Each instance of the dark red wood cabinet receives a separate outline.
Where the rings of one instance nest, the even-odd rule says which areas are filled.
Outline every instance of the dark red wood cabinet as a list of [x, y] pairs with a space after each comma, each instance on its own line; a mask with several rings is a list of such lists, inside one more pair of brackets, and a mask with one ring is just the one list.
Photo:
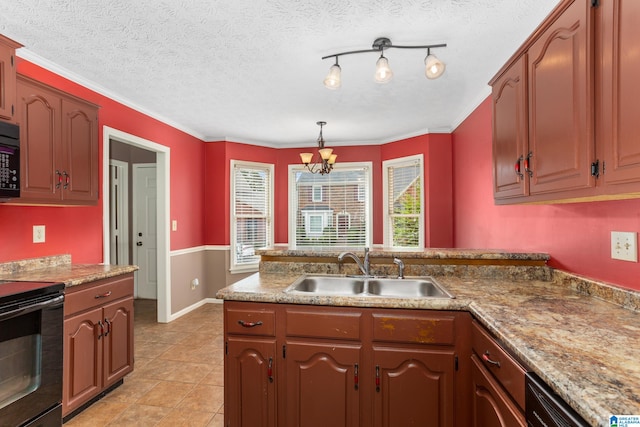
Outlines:
[[16, 75], [15, 50], [22, 45], [0, 34], [0, 120], [15, 122], [16, 106]]
[[65, 317], [63, 329], [64, 338], [63, 357], [63, 417], [68, 415], [134, 370], [134, 355], [133, 331], [134, 323], [133, 290], [133, 273], [68, 288], [65, 293]]
[[581, 201], [640, 197], [640, 146], [634, 138], [640, 131], [640, 123], [635, 119], [640, 112], [636, 95], [640, 89], [640, 82], [636, 77], [640, 68], [640, 57], [631, 53], [639, 35], [635, 21], [640, 18], [640, 6], [637, 2], [605, 1], [594, 7], [590, 1], [566, 0], [561, 2], [491, 81], [493, 106], [493, 153], [494, 197], [497, 204], [530, 202]]
[[244, 426], [254, 425], [303, 426], [423, 426], [461, 426], [469, 424], [470, 363], [457, 364], [460, 357], [470, 360], [469, 329], [470, 316], [463, 312], [406, 310], [254, 303], [226, 301], [225, 306], [225, 425]]
[[21, 161], [21, 198], [15, 203], [30, 204], [94, 205], [98, 201], [98, 107], [26, 77], [18, 75], [17, 82], [18, 111], [16, 117], [20, 127]]

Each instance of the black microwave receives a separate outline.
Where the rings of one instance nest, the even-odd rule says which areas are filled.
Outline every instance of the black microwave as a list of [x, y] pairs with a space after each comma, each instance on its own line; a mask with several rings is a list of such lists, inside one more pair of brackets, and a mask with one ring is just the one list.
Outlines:
[[0, 201], [6, 201], [20, 197], [20, 155], [19, 126], [9, 123], [0, 121]]

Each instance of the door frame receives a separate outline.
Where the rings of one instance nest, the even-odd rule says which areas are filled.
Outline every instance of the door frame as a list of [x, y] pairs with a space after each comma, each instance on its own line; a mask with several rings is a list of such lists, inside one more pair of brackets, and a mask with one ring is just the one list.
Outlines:
[[126, 144], [142, 148], [156, 153], [157, 189], [157, 264], [158, 268], [157, 275], [158, 279], [157, 300], [157, 322], [166, 323], [171, 320], [171, 283], [170, 240], [170, 148], [149, 140], [103, 125], [103, 159], [102, 163], [103, 177], [102, 184], [103, 220], [103, 263], [109, 264], [110, 253], [109, 222], [109, 148], [111, 139]]

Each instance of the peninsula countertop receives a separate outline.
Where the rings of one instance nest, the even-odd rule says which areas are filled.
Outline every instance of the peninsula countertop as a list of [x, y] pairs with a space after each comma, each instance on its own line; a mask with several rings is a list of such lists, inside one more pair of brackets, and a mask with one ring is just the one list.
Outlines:
[[[437, 281], [454, 295], [454, 299], [359, 297], [310, 296], [283, 292], [301, 274], [282, 272], [263, 272], [257, 273], [219, 291], [217, 297], [225, 300], [276, 303], [417, 309], [460, 310], [468, 311], [486, 327], [506, 348], [543, 379], [571, 406], [593, 425], [608, 426], [608, 417], [613, 414], [640, 415], [640, 298], [637, 292], [627, 291], [555, 270], [552, 280], [514, 280], [506, 278], [464, 278], [448, 276], [436, 277]], [[626, 308], [602, 298], [612, 296], [617, 302], [622, 301]]]
[[76, 286], [82, 284], [133, 272], [139, 269], [134, 265], [83, 264], [73, 264], [69, 255], [56, 256], [28, 259], [0, 264], [0, 280], [13, 281], [58, 282], [64, 283], [66, 287]]

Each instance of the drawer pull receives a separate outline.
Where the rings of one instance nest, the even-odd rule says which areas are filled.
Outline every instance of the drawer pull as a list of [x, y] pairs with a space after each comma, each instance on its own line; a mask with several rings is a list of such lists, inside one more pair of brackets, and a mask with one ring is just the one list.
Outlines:
[[105, 298], [111, 296], [112, 292], [113, 291], [108, 291], [102, 294], [95, 295], [95, 299]]
[[491, 356], [488, 350], [482, 355], [482, 359], [486, 362], [495, 366], [500, 367], [500, 362], [498, 361], [493, 360], [490, 358]]
[[262, 325], [263, 323], [262, 321], [252, 322], [246, 322], [242, 320], [238, 320], [238, 324], [246, 328], [251, 328]]

